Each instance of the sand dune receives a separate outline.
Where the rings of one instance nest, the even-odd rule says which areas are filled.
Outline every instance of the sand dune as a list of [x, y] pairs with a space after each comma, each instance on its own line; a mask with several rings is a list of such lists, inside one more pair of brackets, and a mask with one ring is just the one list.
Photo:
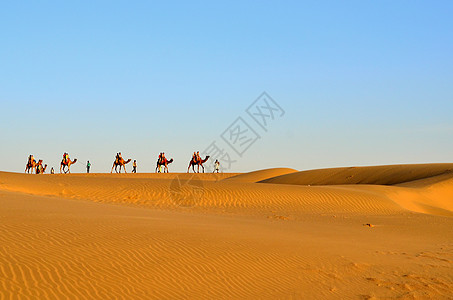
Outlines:
[[296, 299], [449, 298], [453, 297], [453, 187], [452, 164], [434, 164], [330, 169], [299, 172], [287, 168], [265, 170], [242, 174], [104, 174], [30, 175], [0, 172], [0, 298], [73, 298], [96, 299], [114, 298], [229, 299], [257, 298], [262, 299]]
[[[453, 171], [453, 164], [420, 164], [418, 165], [402, 165], [359, 167], [339, 168], [314, 170], [291, 173], [268, 178], [259, 181], [260, 183], [309, 186], [341, 186], [348, 191], [376, 193], [387, 197], [400, 206], [406, 209], [417, 212], [440, 215], [453, 216]], [[375, 185], [365, 187], [362, 185]]]
[[[252, 183], [223, 180], [219, 181], [214, 180], [215, 175], [181, 174], [150, 180], [145, 175], [140, 178], [111, 175], [59, 176], [29, 176], [21, 174], [9, 174], [2, 179], [2, 189], [14, 192], [18, 192], [41, 196], [47, 196], [112, 203], [133, 204], [149, 207], [171, 209], [182, 207], [190, 207], [195, 210], [204, 210], [209, 209], [217, 212], [232, 211], [240, 213], [246, 212], [251, 214], [275, 211], [287, 214], [292, 212], [309, 213], [317, 212], [321, 213], [364, 212], [371, 214], [379, 214], [400, 211], [400, 207], [387, 198], [375, 193], [364, 190], [331, 186], [306, 187], [265, 185]], [[211, 176], [211, 180], [204, 180], [206, 176]]]
[[357, 184], [393, 185], [427, 178], [450, 173], [453, 177], [453, 164], [420, 164], [418, 165], [400, 165], [340, 168], [324, 169], [305, 171], [283, 175], [271, 178], [263, 179], [260, 182], [267, 183], [282, 184], [305, 185], [334, 185]]
[[298, 171], [290, 168], [273, 168], [271, 169], [266, 169], [240, 174], [226, 178], [225, 180], [231, 181], [233, 180], [239, 182], [256, 182], [275, 177], [288, 174], [297, 172]]

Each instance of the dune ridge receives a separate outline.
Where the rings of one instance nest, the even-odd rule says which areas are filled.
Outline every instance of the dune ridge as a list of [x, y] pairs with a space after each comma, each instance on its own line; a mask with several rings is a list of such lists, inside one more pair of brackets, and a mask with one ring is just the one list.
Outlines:
[[225, 178], [224, 180], [228, 181], [247, 182], [256, 182], [279, 176], [297, 172], [297, 170], [289, 168], [270, 168], [272, 169], [267, 169], [254, 171], [235, 175], [230, 177]]
[[[189, 187], [175, 191], [172, 185], [176, 179], [155, 179], [151, 180], [144, 178], [117, 178], [117, 176], [105, 176], [96, 178], [96, 184], [92, 184], [92, 176], [29, 176], [21, 174], [11, 174], [3, 179], [0, 188], [13, 192], [19, 192], [39, 196], [47, 196], [86, 200], [107, 203], [116, 203], [168, 209], [181, 209], [188, 207], [195, 209], [207, 209], [222, 212], [226, 210], [233, 212], [249, 213], [253, 214], [274, 211], [284, 214], [311, 213], [315, 212], [324, 213], [359, 212], [365, 211], [370, 214], [387, 214], [402, 210], [385, 196], [365, 190], [347, 189], [334, 186], [300, 187], [262, 185], [248, 182], [204, 180], [197, 175], [181, 174], [181, 178], [191, 178], [190, 183], [202, 192], [198, 195], [192, 195], [193, 189]], [[189, 203], [183, 203], [185, 198], [189, 199]]]
[[449, 216], [453, 216], [453, 171], [453, 164], [443, 163], [445, 164], [425, 164], [355, 167], [325, 169], [296, 172], [272, 177], [258, 181], [259, 183], [272, 184], [308, 186], [341, 186], [345, 189], [380, 194], [390, 199], [401, 207], [411, 211], [430, 214]]
[[[427, 164], [325, 169], [299, 172], [293, 169], [285, 168], [268, 169], [241, 174], [189, 174], [185, 173], [153, 174], [90, 174], [30, 176], [22, 174], [8, 173], [0, 173], [0, 189], [42, 196], [49, 196], [109, 203], [116, 203], [170, 209], [190, 208], [249, 213], [271, 211], [283, 214], [314, 213], [339, 213], [366, 212], [370, 214], [390, 214], [403, 210], [448, 216], [453, 213], [453, 206], [449, 200], [453, 193], [453, 164]], [[179, 181], [190, 184], [181, 188], [172, 186]], [[198, 191], [198, 195], [194, 195], [194, 186]]]
[[300, 185], [334, 185], [357, 184], [386, 185], [394, 185], [412, 181], [419, 180], [450, 173], [453, 177], [453, 164], [445, 163], [443, 164], [427, 164], [395, 165], [372, 166], [364, 167], [352, 167], [334, 168], [303, 171], [278, 176], [261, 180], [261, 183], [285, 184]]

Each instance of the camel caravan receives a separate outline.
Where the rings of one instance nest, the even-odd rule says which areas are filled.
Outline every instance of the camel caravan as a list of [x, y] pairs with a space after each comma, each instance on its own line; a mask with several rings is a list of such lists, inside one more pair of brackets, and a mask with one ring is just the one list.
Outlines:
[[[36, 162], [36, 159], [32, 156], [34, 155], [29, 155], [25, 170], [25, 173], [38, 174], [44, 174], [47, 168], [47, 164], [46, 163], [43, 167], [43, 160], [41, 159]], [[60, 173], [70, 173], [70, 166], [78, 161], [76, 160], [78, 159], [71, 160], [69, 157], [68, 153], [64, 153], [63, 158], [60, 164]], [[52, 167], [51, 173], [53, 174], [54, 173], [53, 168]]]
[[[44, 174], [48, 165], [46, 163], [43, 167], [43, 160], [41, 159], [37, 162], [33, 155], [29, 155], [25, 170], [26, 173]], [[188, 166], [187, 173], [189, 173], [191, 168], [194, 173], [199, 173], [201, 166], [203, 174], [205, 171], [203, 164], [207, 162], [210, 156], [206, 156], [203, 160], [200, 156], [199, 152], [194, 152]], [[156, 173], [169, 173], [168, 165], [174, 162], [174, 158], [167, 159], [164, 152], [161, 152], [158, 157], [155, 170]], [[126, 174], [126, 164], [130, 163], [132, 159], [125, 160], [122, 156], [121, 152], [118, 152], [115, 157], [111, 171], [112, 174], [114, 169], [116, 173], [121, 173], [122, 168]], [[78, 161], [75, 157], [72, 161], [68, 153], [64, 152], [60, 167], [60, 172], [65, 174], [70, 173], [70, 167]], [[134, 160], [132, 173], [136, 173], [137, 164], [135, 160]], [[216, 159], [216, 167], [218, 173], [218, 162]], [[197, 171], [195, 171], [195, 166], [197, 166]], [[54, 173], [53, 166], [51, 172]]]
[[42, 165], [43, 161], [41, 158], [37, 163], [36, 160], [37, 159], [34, 159], [33, 155], [30, 155], [27, 162], [25, 170], [26, 173], [31, 173], [35, 172], [37, 174], [43, 174], [45, 171], [47, 167], [47, 164], [43, 165], [45, 166]]

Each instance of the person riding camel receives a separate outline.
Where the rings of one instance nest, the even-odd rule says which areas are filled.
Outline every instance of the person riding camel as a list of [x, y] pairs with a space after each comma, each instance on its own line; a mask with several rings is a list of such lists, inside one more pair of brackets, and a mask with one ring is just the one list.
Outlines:
[[163, 153], [162, 151], [161, 162], [163, 164], [164, 164], [166, 160], [165, 155], [164, 151]]
[[120, 164], [119, 163], [122, 159], [122, 157], [121, 152], [118, 152], [116, 156], [116, 164]]
[[158, 160], [159, 164], [162, 164], [162, 153], [163, 155], [162, 151], [160, 154], [159, 152]]
[[43, 171], [42, 160], [40, 160], [37, 165], [36, 168], [36, 173], [39, 174], [43, 173]]
[[33, 163], [34, 159], [33, 155], [30, 155], [29, 158], [29, 165], [31, 165]]
[[63, 155], [63, 163], [66, 164], [68, 163], [69, 157], [68, 153], [65, 152]]
[[200, 151], [197, 151], [196, 155], [197, 159], [196, 163], [197, 161], [197, 163], [201, 162], [201, 158], [199, 152]]
[[192, 161], [195, 163], [197, 163], [197, 157], [196, 152], [194, 152], [192, 157]]

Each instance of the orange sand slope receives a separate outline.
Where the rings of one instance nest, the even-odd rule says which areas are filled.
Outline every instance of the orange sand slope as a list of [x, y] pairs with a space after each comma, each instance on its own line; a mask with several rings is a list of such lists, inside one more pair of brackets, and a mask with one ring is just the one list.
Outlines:
[[[379, 192], [383, 195], [387, 196], [399, 205], [407, 209], [419, 212], [444, 215], [452, 215], [453, 209], [453, 170], [453, 164], [420, 164], [418, 165], [401, 165], [357, 167], [325, 169], [297, 172], [268, 178], [260, 181], [262, 183], [266, 183], [292, 185], [336, 185], [343, 186], [349, 190], [359, 190]], [[376, 185], [376, 187], [363, 187], [358, 185]]]
[[242, 174], [102, 174], [30, 175], [0, 172], [0, 298], [83, 298], [87, 299], [124, 298], [171, 299], [216, 298], [302, 299], [337, 298], [367, 299], [376, 298], [452, 298], [453, 291], [453, 164], [430, 164], [326, 169], [300, 172], [288, 168], [271, 169]]
[[270, 177], [261, 180], [261, 182], [267, 183], [286, 184], [309, 185], [333, 185], [356, 184], [393, 185], [418, 180], [430, 178], [446, 174], [453, 175], [453, 164], [419, 164], [417, 165], [391, 165], [364, 167], [348, 167], [303, 171], [295, 173], [283, 174]]
[[264, 170], [243, 174], [90, 174], [30, 176], [22, 174], [2, 173], [0, 187], [4, 190], [42, 196], [48, 196], [87, 200], [101, 202], [136, 204], [144, 206], [171, 209], [182, 206], [189, 206], [196, 210], [209, 209], [222, 212], [228, 210], [253, 213], [268, 211], [280, 211], [288, 213], [330, 213], [353, 212], [372, 214], [379, 214], [395, 212], [404, 209], [438, 215], [453, 215], [453, 202], [447, 200], [453, 197], [453, 164], [433, 164], [431, 165], [405, 165], [327, 169], [298, 172], [292, 169], [281, 168]]
[[270, 169], [267, 169], [256, 171], [251, 172], [243, 174], [240, 174], [226, 178], [225, 180], [231, 181], [244, 182], [251, 182], [249, 183], [257, 182], [268, 179], [272, 177], [274, 177], [293, 173], [297, 172], [296, 170], [288, 168], [274, 168]]

